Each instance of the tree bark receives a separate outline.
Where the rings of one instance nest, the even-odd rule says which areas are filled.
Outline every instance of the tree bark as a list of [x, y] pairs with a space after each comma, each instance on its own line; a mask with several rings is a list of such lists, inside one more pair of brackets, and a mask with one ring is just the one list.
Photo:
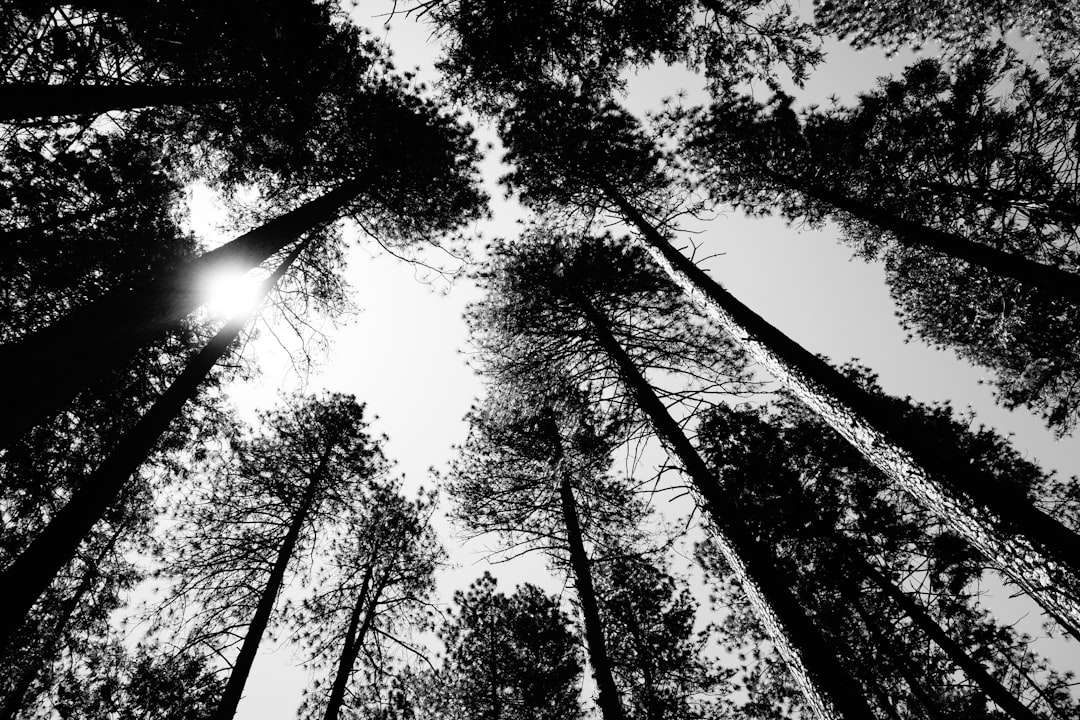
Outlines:
[[119, 111], [158, 106], [187, 106], [233, 100], [239, 96], [234, 88], [180, 84], [168, 85], [135, 84], [99, 85], [17, 83], [13, 84], [0, 84], [0, 122], [57, 116], [84, 115], [96, 115], [111, 111]]
[[283, 585], [286, 571], [313, 503], [333, 446], [332, 442], [323, 455], [318, 466], [310, 477], [307, 487], [277, 554], [273, 567], [261, 594], [255, 613], [249, 626], [218, 706], [210, 720], [232, 720], [240, 700], [263, 635], [267, 627], [278, 595]]
[[675, 248], [608, 182], [600, 186], [640, 234], [638, 240], [679, 287], [697, 304], [705, 309], [746, 353], [782, 382], [794, 395], [841, 434], [889, 478], [942, 521], [944, 525], [968, 541], [1070, 633], [1080, 639], [1080, 536], [1033, 506], [1027, 498], [1002, 486], [998, 479], [973, 472], [966, 458], [940, 455], [923, 440], [923, 429], [902, 419], [883, 399], [873, 396], [754, 313]]
[[1033, 260], [1025, 256], [1005, 251], [907, 219], [862, 201], [822, 187], [799, 181], [775, 171], [763, 167], [763, 172], [777, 183], [830, 205], [839, 210], [872, 223], [891, 233], [898, 242], [905, 246], [939, 253], [985, 269], [1002, 277], [1007, 277], [1072, 303], [1080, 303], [1080, 275]]
[[581, 605], [590, 662], [597, 685], [598, 697], [597, 703], [605, 720], [625, 720], [625, 714], [621, 704], [619, 692], [614, 680], [602, 622], [600, 616], [588, 558], [585, 550], [573, 492], [568, 478], [564, 476], [559, 479], [560, 494], [563, 518], [566, 529], [572, 568], [579, 601]]
[[[6, 588], [0, 600], [0, 644], [6, 643], [18, 628], [36, 601], [66, 564], [73, 559], [81, 542], [121, 494], [128, 480], [144, 461], [186, 402], [193, 398], [212, 368], [234, 342], [248, 321], [258, 313], [257, 307], [245, 315], [229, 321], [188, 364], [178, 377], [139, 421], [125, 435], [99, 468], [79, 485], [67, 503], [30, 544], [0, 575], [0, 587]], [[306, 241], [298, 246], [264, 283], [262, 292], [264, 300], [306, 246]]]
[[0, 367], [5, 385], [3, 389], [9, 411], [0, 413], [0, 448], [5, 447], [33, 427], [48, 419], [94, 382], [124, 365], [140, 349], [182, 326], [182, 321], [205, 301], [202, 280], [210, 271], [229, 268], [244, 273], [298, 240], [304, 233], [335, 218], [343, 207], [370, 184], [369, 179], [355, 179], [251, 231], [218, 248], [167, 272], [156, 280], [135, 288], [117, 288], [98, 300], [77, 309], [56, 322], [0, 349]]
[[662, 440], [676, 456], [691, 479], [715, 527], [713, 538], [746, 593], [751, 605], [785, 661], [794, 680], [804, 693], [808, 705], [820, 720], [842, 720], [868, 719], [874, 717], [858, 684], [837, 661], [834, 649], [830, 648], [800, 604], [780, 571], [770, 550], [759, 542], [737, 518], [724, 511], [738, 506], [724, 490], [631, 359], [610, 332], [607, 322], [586, 299], [581, 298], [580, 307], [595, 331], [598, 343], [616, 366], [621, 377]]

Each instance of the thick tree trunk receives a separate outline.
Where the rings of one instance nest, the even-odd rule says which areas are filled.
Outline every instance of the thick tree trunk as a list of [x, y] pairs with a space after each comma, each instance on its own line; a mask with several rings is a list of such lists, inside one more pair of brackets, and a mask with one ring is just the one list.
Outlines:
[[[84, 572], [77, 588], [64, 602], [53, 626], [49, 631], [47, 637], [28, 660], [28, 665], [21, 674], [19, 679], [0, 707], [0, 720], [15, 720], [25, 703], [27, 694], [43, 668], [52, 660], [62, 637], [76, 610], [90, 591], [100, 574], [99, 567], [113, 550], [124, 529], [124, 525], [119, 525], [114, 530], [108, 541]], [[0, 656], [9, 653], [6, 644]]]
[[119, 111], [158, 106], [188, 106], [236, 99], [238, 92], [234, 89], [217, 86], [128, 84], [124, 85], [86, 85], [19, 83], [15, 84], [0, 84], [0, 122], [56, 116], [95, 115], [115, 110]]
[[839, 210], [872, 223], [891, 233], [900, 244], [914, 248], [930, 250], [983, 268], [1002, 277], [1011, 278], [1031, 287], [1073, 303], [1080, 303], [1080, 275], [981, 243], [910, 220], [880, 209], [870, 204], [817, 185], [802, 182], [765, 168], [766, 175], [778, 183], [830, 205]]
[[694, 485], [715, 527], [713, 538], [746, 593], [751, 605], [785, 661], [794, 681], [802, 689], [808, 705], [820, 720], [869, 720], [873, 715], [862, 694], [861, 688], [837, 661], [835, 651], [829, 647], [800, 604], [777, 566], [771, 551], [760, 543], [730, 511], [738, 505], [722, 489], [714, 476], [631, 359], [610, 332], [607, 321], [582, 297], [581, 308], [592, 325], [600, 345], [618, 369], [619, 374], [661, 439], [678, 458]]
[[[33, 605], [63, 567], [73, 559], [81, 542], [121, 494], [129, 478], [147, 458], [152, 449], [186, 402], [196, 395], [200, 386], [213, 367], [235, 341], [246, 324], [258, 311], [257, 307], [246, 315], [229, 321], [187, 365], [180, 375], [124, 437], [98, 469], [81, 483], [68, 502], [19, 556], [0, 575], [0, 586], [6, 589], [0, 597], [0, 644], [5, 643], [18, 628]], [[267, 297], [306, 245], [306, 241], [298, 246], [263, 284], [263, 298]]]
[[249, 626], [218, 706], [210, 720], [233, 720], [263, 635], [268, 625], [278, 595], [283, 585], [286, 571], [312, 506], [330, 455], [329, 448], [324, 453], [319, 465], [311, 475], [300, 504], [290, 522], [288, 530], [279, 548], [275, 561], [262, 592], [255, 613]]
[[334, 190], [164, 274], [156, 280], [133, 289], [118, 288], [91, 304], [77, 309], [55, 323], [0, 349], [0, 363], [7, 411], [0, 413], [0, 448], [7, 446], [28, 430], [49, 418], [95, 381], [122, 367], [138, 350], [180, 327], [184, 319], [206, 301], [203, 280], [209, 272], [225, 269], [246, 272], [298, 240], [300, 236], [318, 226], [335, 219], [343, 207], [370, 184], [366, 179], [352, 179]]
[[[324, 716], [324, 720], [337, 720], [343, 705], [349, 678], [354, 668], [365, 638], [374, 620], [375, 612], [378, 600], [386, 584], [388, 573], [384, 575], [382, 579], [368, 598], [375, 560], [373, 556], [366, 567], [360, 592], [352, 611], [334, 680]], [[363, 614], [363, 623], [359, 621]]]
[[1026, 497], [1003, 486], [998, 479], [974, 473], [966, 458], [939, 455], [922, 437], [924, 430], [903, 420], [883, 399], [875, 397], [782, 333], [730, 294], [692, 261], [676, 250], [634, 206], [608, 184], [603, 189], [640, 233], [640, 240], [656, 261], [693, 301], [704, 308], [745, 352], [783, 383], [795, 396], [827, 422], [900, 487], [941, 520], [944, 525], [968, 541], [1037, 602], [1069, 632], [1080, 639], [1080, 536], [1033, 506]]
[[598, 691], [597, 703], [605, 720], [625, 720], [625, 715], [614, 679], [602, 622], [600, 616], [588, 558], [584, 546], [574, 495], [568, 478], [564, 476], [559, 481], [562, 511], [570, 553], [570, 558], [580, 605], [582, 609], [588, 653]]

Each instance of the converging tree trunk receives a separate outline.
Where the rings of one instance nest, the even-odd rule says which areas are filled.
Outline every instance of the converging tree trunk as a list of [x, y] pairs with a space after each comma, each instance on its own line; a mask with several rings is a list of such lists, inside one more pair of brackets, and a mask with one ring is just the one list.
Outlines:
[[[36, 601], [66, 564], [74, 558], [79, 545], [121, 494], [128, 480], [146, 459], [154, 446], [187, 401], [194, 397], [211, 370], [236, 340], [247, 323], [259, 311], [257, 306], [246, 314], [230, 320], [188, 364], [180, 375], [147, 412], [127, 433], [98, 469], [83, 481], [66, 504], [21, 554], [0, 575], [0, 586], [5, 588], [0, 605], [0, 645], [6, 642], [18, 628]], [[307, 245], [306, 241], [295, 248], [263, 284], [262, 297], [266, 298]]]
[[982, 689], [985, 695], [1015, 720], [1039, 720], [1039, 716], [991, 675], [983, 665], [969, 655], [926, 611], [921, 605], [898, 587], [859, 553], [852, 549], [844, 553], [846, 562], [853, 562], [860, 573], [869, 579], [909, 617], [915, 626], [922, 630], [945, 654], [959, 668]]
[[[573, 491], [568, 478], [564, 476], [558, 479], [562, 511], [570, 554], [570, 560], [583, 617], [589, 658], [597, 685], [598, 703], [604, 720], [625, 720], [625, 715], [614, 679], [603, 626], [600, 616], [588, 557], [585, 550]], [[556, 460], [555, 472], [560, 475], [559, 464]]]
[[612, 185], [601, 182], [604, 191], [640, 234], [639, 240], [678, 286], [709, 313], [741, 347], [906, 492], [943, 521], [944, 525], [965, 539], [1042, 606], [1044, 610], [1074, 636], [1080, 638], [1080, 538], [1061, 523], [1035, 508], [1028, 499], [1006, 489], [998, 479], [974, 474], [964, 458], [940, 456], [920, 438], [920, 429], [904, 421], [881, 399], [871, 395], [746, 307], [676, 248]]
[[585, 298], [580, 298], [579, 306], [591, 325], [599, 344], [617, 368], [620, 376], [662, 440], [678, 458], [696, 488], [715, 527], [713, 538], [738, 579], [758, 617], [784, 659], [793, 679], [803, 692], [809, 705], [820, 720], [842, 720], [868, 719], [874, 717], [858, 684], [836, 660], [836, 654], [827, 644], [792, 592], [769, 549], [761, 545], [729, 511], [737, 505], [729, 498], [672, 416], [625, 351], [611, 333], [606, 320]]
[[1009, 252], [907, 219], [855, 198], [812, 183], [801, 181], [767, 168], [761, 168], [765, 175], [779, 184], [832, 206], [838, 210], [874, 224], [890, 233], [901, 244], [912, 248], [930, 250], [983, 268], [999, 276], [1013, 279], [1053, 296], [1075, 303], [1080, 303], [1080, 275], [1057, 267], [1039, 262], [1019, 254]]
[[328, 461], [332, 450], [332, 443], [324, 452], [320, 464], [311, 475], [303, 496], [279, 548], [275, 561], [259, 599], [256, 611], [248, 627], [239, 653], [235, 661], [220, 702], [211, 720], [233, 720], [260, 643], [267, 626], [279, 593], [283, 585], [285, 574], [304, 525], [311, 510]]
[[125, 85], [92, 85], [20, 83], [16, 84], [0, 84], [0, 121], [22, 120], [53, 116], [94, 115], [116, 110], [129, 110], [157, 106], [186, 106], [225, 101], [236, 98], [238, 93], [235, 89], [218, 87], [180, 84], [174, 85], [131, 84]]
[[80, 392], [112, 370], [121, 367], [139, 349], [180, 326], [184, 319], [205, 302], [204, 276], [222, 268], [245, 273], [298, 240], [305, 233], [336, 218], [342, 209], [371, 183], [368, 178], [350, 180], [330, 192], [280, 216], [218, 248], [163, 274], [157, 280], [133, 289], [119, 288], [87, 306], [76, 309], [55, 323], [0, 349], [0, 366], [4, 371], [4, 392], [8, 408], [18, 408], [18, 412], [0, 412], [0, 447], [5, 447], [64, 407]]
[[365, 638], [373, 623], [377, 605], [389, 575], [385, 573], [373, 591], [370, 587], [376, 558], [371, 558], [366, 568], [360, 591], [351, 613], [334, 680], [324, 716], [324, 720], [337, 720], [344, 703], [349, 678], [353, 671]]

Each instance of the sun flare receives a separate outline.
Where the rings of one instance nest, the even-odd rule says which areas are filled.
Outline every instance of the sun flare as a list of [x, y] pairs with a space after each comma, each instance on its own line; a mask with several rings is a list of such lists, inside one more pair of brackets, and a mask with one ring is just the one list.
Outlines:
[[260, 278], [251, 273], [246, 273], [227, 269], [209, 273], [203, 278], [204, 308], [211, 317], [227, 319], [246, 314], [256, 308], [260, 300]]

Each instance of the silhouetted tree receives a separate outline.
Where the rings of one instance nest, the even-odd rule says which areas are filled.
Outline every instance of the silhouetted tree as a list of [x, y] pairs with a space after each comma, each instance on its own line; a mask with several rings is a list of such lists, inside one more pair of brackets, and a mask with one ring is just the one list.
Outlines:
[[374, 678], [388, 676], [393, 666], [394, 646], [414, 650], [408, 639], [409, 630], [426, 628], [425, 614], [434, 591], [434, 572], [446, 556], [429, 523], [435, 498], [423, 493], [410, 502], [401, 493], [400, 482], [374, 482], [357, 494], [341, 520], [343, 524], [316, 576], [314, 592], [286, 613], [302, 643], [308, 648], [310, 661], [330, 682], [319, 681], [309, 690], [300, 714], [306, 717], [322, 717], [328, 720], [352, 716], [367, 693], [363, 692], [365, 685], [377, 683]]
[[187, 644], [223, 652], [240, 641], [227, 684], [213, 717], [225, 720], [233, 716], [262, 637], [271, 623], [279, 594], [297, 574], [306, 575], [302, 558], [308, 557], [319, 529], [333, 524], [363, 492], [364, 486], [386, 469], [378, 442], [367, 434], [363, 408], [351, 396], [329, 395], [322, 397], [294, 396], [285, 408], [263, 414], [261, 429], [236, 436], [223, 463], [203, 468], [205, 484], [198, 494], [180, 504], [182, 524], [174, 536], [183, 539], [166, 557], [166, 575], [176, 577], [163, 620], [192, 625]]
[[[900, 79], [882, 80], [878, 90], [862, 95], [854, 107], [809, 108], [796, 115], [790, 97], [778, 96], [766, 107], [746, 98], [729, 98], [690, 115], [689, 162], [715, 199], [740, 206], [752, 214], [778, 212], [791, 221], [819, 223], [828, 218], [836, 221], [861, 257], [885, 261], [887, 283], [898, 303], [904, 328], [936, 345], [956, 349], [965, 359], [994, 369], [1001, 402], [1010, 407], [1027, 404], [1061, 432], [1072, 428], [1078, 413], [1076, 350], [1072, 343], [1080, 301], [1080, 263], [1076, 238], [1080, 216], [1076, 151], [1067, 139], [1075, 134], [1080, 97], [1076, 68], [1056, 63], [1045, 76], [1020, 65], [1009, 52], [982, 52], [947, 75], [936, 61], [925, 60], [907, 69]], [[1004, 97], [996, 88], [1003, 82], [1013, 89]]]
[[[588, 361], [599, 364], [605, 374], [614, 374], [637, 414], [649, 424], [689, 475], [728, 559], [737, 565], [748, 594], [775, 642], [782, 645], [784, 657], [815, 710], [822, 718], [865, 716], [867, 709], [850, 677], [839, 667], [789, 588], [769, 549], [751, 537], [731, 509], [732, 504], [629, 353], [618, 341], [607, 318], [613, 297], [624, 300], [634, 295], [613, 296], [610, 259], [618, 257], [618, 247], [607, 249], [605, 262], [589, 262], [602, 257], [606, 244], [585, 237], [579, 243], [551, 234], [544, 243], [520, 243], [492, 260], [495, 266], [487, 286], [490, 323], [503, 333], [503, 346], [532, 350], [531, 364], [561, 370], [581, 363], [574, 353], [602, 353]], [[638, 265], [636, 293], [647, 298], [648, 278], [659, 298], [671, 290], [645, 265]], [[546, 308], [545, 314], [529, 312], [533, 306]]]
[[[895, 717], [966, 717], [977, 708], [993, 702], [1005, 718], [1064, 717], [1076, 712], [1066, 690], [1068, 678], [1058, 674], [1027, 647], [1029, 639], [1000, 624], [977, 605], [972, 583], [985, 573], [980, 556], [889, 485], [886, 479], [831, 431], [786, 398], [779, 411], [713, 409], [698, 431], [704, 454], [757, 536], [775, 548], [793, 579], [795, 589], [847, 665], [883, 715]], [[967, 435], [966, 444], [982, 448], [984, 461], [1024, 463], [989, 433], [969, 433], [940, 411], [934, 414], [943, 434]], [[758, 664], [764, 661], [760, 649], [742, 672], [761, 702], [784, 695]], [[726, 620], [729, 650], [745, 652], [746, 620], [735, 616]], [[713, 576], [730, 575], [718, 553], [705, 547], [700, 553]], [[956, 682], [957, 670], [964, 674], [965, 682]], [[1032, 467], [1032, 480], [1042, 475]]]
[[584, 716], [579, 699], [579, 686], [582, 670], [577, 638], [566, 615], [555, 600], [533, 585], [519, 585], [510, 597], [496, 591], [496, 580], [486, 573], [463, 592], [454, 593], [454, 605], [439, 633], [447, 652], [437, 674], [441, 697], [439, 711], [445, 717], [466, 720], [578, 720]]
[[856, 49], [877, 44], [892, 50], [907, 46], [920, 47], [928, 41], [941, 41], [947, 53], [958, 54], [993, 40], [1013, 30], [1032, 35], [1048, 53], [1071, 51], [1080, 22], [1080, 16], [1075, 5], [1067, 0], [1023, 0], [1019, 2], [955, 0], [946, 0], [932, 4], [891, 2], [887, 0], [856, 2], [852, 0], [814, 0], [814, 16], [816, 25], [824, 31], [848, 40]]

